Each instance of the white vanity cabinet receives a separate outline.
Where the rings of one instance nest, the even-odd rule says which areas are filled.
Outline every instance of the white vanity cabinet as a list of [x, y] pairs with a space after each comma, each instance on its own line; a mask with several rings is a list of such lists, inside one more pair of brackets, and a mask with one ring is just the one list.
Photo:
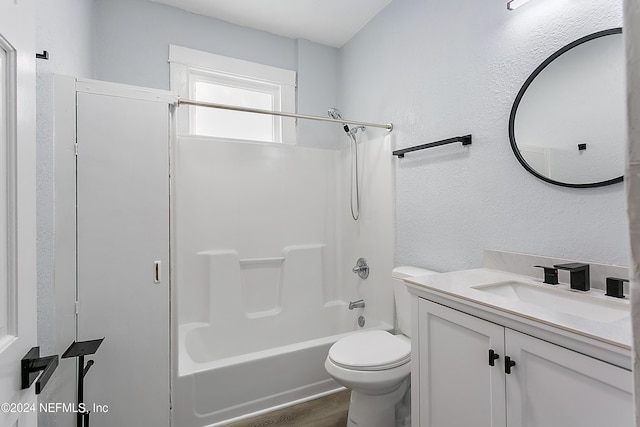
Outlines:
[[[423, 427], [572, 427], [633, 426], [632, 379], [630, 371], [571, 350], [439, 304], [420, 298], [416, 298], [414, 317], [414, 353], [412, 370], [413, 414], [413, 425]], [[505, 368], [509, 359], [515, 363], [508, 374]], [[490, 351], [498, 357], [490, 358]]]

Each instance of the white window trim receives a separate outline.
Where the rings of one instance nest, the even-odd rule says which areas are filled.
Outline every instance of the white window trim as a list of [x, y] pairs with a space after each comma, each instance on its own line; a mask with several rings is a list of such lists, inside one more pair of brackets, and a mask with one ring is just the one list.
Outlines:
[[[295, 112], [296, 84], [296, 72], [294, 71], [210, 53], [174, 45], [169, 45], [170, 83], [171, 90], [183, 99], [190, 99], [190, 88], [189, 79], [192, 71], [199, 72], [211, 72], [236, 78], [244, 78], [255, 81], [259, 81], [280, 86], [279, 110], [276, 105], [276, 111]], [[280, 122], [281, 136], [281, 142], [295, 145], [296, 139], [295, 120], [274, 116]], [[190, 135], [189, 111], [194, 107], [181, 107], [178, 111], [178, 126], [177, 130], [179, 135]]]
[[18, 268], [17, 253], [18, 229], [17, 204], [18, 178], [17, 169], [17, 142], [18, 138], [16, 125], [17, 121], [17, 97], [18, 77], [16, 73], [17, 65], [17, 53], [10, 43], [0, 35], [0, 48], [3, 52], [2, 71], [0, 75], [1, 94], [2, 102], [0, 122], [0, 143], [3, 147], [0, 151], [0, 169], [5, 176], [0, 181], [0, 197], [2, 197], [0, 220], [1, 233], [0, 244], [5, 245], [0, 252], [2, 259], [0, 266], [0, 302], [3, 306], [0, 323], [0, 350], [14, 340], [18, 333], [18, 289], [17, 274]]

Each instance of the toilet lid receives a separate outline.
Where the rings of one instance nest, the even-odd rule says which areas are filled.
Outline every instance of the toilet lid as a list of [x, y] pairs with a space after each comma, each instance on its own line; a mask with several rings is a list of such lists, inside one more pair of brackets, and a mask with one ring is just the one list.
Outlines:
[[390, 369], [405, 364], [410, 360], [411, 350], [410, 344], [385, 331], [377, 330], [354, 333], [338, 341], [329, 349], [329, 357], [332, 362], [339, 366], [349, 369], [362, 370], [368, 371]]

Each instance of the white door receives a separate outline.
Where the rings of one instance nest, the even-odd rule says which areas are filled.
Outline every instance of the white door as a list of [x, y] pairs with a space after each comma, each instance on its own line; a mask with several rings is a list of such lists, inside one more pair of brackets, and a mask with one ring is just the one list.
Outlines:
[[[420, 298], [419, 303], [419, 384], [420, 408], [419, 425], [425, 427], [473, 426], [478, 427], [506, 427], [505, 411], [504, 350], [504, 331], [503, 327]], [[489, 362], [490, 351], [499, 358], [493, 358], [493, 367]]]
[[506, 329], [507, 354], [517, 362], [510, 375], [506, 375], [507, 395], [507, 416], [510, 427], [600, 427], [604, 426], [629, 427], [634, 425], [633, 418], [632, 373], [621, 368], [526, 335]]
[[[85, 379], [85, 400], [90, 411], [90, 426], [95, 427], [134, 426], [169, 427], [170, 400], [169, 333], [169, 280], [168, 268], [169, 234], [169, 108], [167, 103], [127, 97], [128, 91], [120, 87], [110, 96], [109, 85], [102, 85], [107, 88], [104, 94], [77, 92], [77, 157], [78, 341], [105, 338], [97, 353], [91, 357], [95, 362]], [[100, 81], [84, 86], [94, 89], [101, 87]]]
[[37, 411], [34, 387], [21, 391], [20, 370], [20, 360], [36, 343], [36, 219], [35, 186], [35, 0], [4, 1], [0, 3], [0, 405], [0, 425], [10, 427], [32, 427], [36, 425]]

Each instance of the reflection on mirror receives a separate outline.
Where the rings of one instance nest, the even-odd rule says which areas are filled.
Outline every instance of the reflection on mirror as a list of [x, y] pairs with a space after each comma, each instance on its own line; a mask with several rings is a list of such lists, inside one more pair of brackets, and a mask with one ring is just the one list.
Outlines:
[[568, 187], [593, 187], [607, 185], [622, 181], [625, 157], [626, 114], [625, 110], [624, 45], [621, 28], [593, 33], [570, 44], [555, 53], [539, 66], [526, 81], [517, 96], [511, 111], [509, 130], [512, 149], [520, 162], [528, 171], [547, 182]]

